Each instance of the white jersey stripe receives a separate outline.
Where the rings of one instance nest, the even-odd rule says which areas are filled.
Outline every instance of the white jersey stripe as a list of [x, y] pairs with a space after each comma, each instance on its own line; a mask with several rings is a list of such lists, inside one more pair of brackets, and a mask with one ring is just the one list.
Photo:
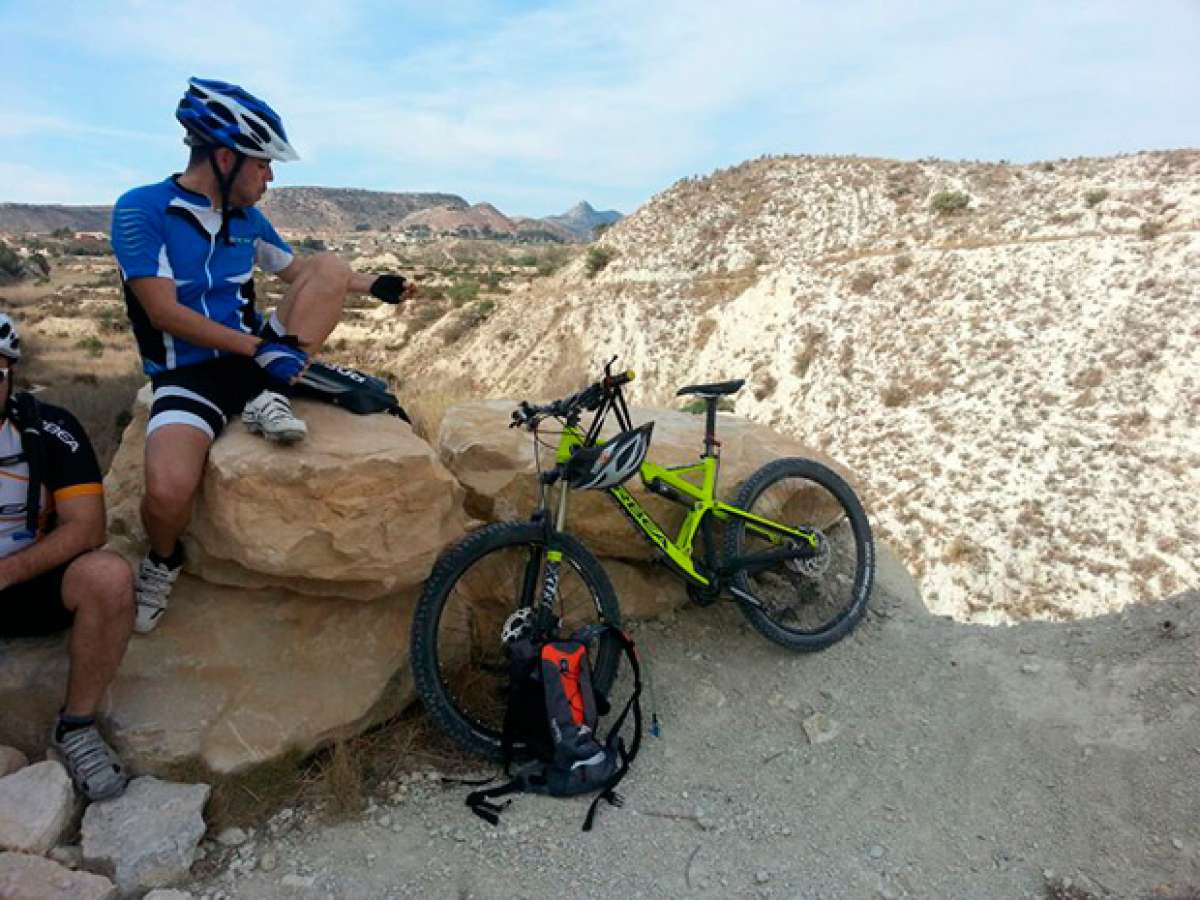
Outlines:
[[158, 428], [166, 425], [177, 424], [192, 426], [206, 433], [211, 439], [215, 439], [215, 433], [209, 424], [201, 417], [195, 414], [178, 410], [168, 410], [153, 416], [148, 423], [146, 431], [147, 436]]

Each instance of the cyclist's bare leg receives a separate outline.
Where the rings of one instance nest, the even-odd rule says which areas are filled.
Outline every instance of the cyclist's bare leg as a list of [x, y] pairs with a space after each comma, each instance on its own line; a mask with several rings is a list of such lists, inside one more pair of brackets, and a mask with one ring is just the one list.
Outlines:
[[349, 291], [363, 292], [369, 286], [370, 278], [353, 272], [347, 263], [333, 253], [321, 253], [309, 258], [287, 291], [277, 310], [277, 314], [287, 333], [297, 335], [303, 349], [310, 354], [318, 351], [341, 317], [346, 296]]
[[134, 619], [134, 595], [131, 569], [122, 557], [108, 551], [96, 550], [77, 558], [66, 570], [62, 585], [63, 606], [75, 613], [69, 640], [70, 668], [64, 713], [73, 716], [90, 716], [95, 714], [105, 691], [117, 672], [133, 627]]
[[163, 559], [170, 556], [190, 520], [195, 499], [203, 476], [204, 466], [212, 440], [205, 431], [189, 425], [169, 424], [155, 429], [147, 439], [145, 451], [145, 491], [141, 506], [141, 515], [152, 549]]

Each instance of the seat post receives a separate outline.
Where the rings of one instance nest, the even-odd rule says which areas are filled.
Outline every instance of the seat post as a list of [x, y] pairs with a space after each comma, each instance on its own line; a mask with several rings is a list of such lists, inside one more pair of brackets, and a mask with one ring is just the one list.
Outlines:
[[705, 448], [704, 456], [709, 457], [717, 455], [714, 451], [719, 445], [715, 438], [716, 414], [719, 397], [715, 395], [709, 395], [705, 397], [706, 405]]

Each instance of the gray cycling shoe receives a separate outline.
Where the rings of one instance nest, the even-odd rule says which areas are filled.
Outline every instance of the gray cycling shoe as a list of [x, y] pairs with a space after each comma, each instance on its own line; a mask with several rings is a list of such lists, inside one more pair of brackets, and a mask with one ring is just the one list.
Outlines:
[[57, 722], [51, 734], [51, 748], [56, 751], [77, 789], [90, 801], [106, 800], [117, 796], [124, 792], [128, 779], [123, 765], [115, 753], [105, 741], [94, 724], [81, 728], [66, 731], [61, 742], [57, 741]]

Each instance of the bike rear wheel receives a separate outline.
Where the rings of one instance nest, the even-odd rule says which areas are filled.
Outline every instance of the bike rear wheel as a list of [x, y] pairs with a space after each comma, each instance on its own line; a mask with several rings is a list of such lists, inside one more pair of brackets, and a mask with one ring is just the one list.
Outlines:
[[[801, 651], [821, 650], [848, 635], [865, 614], [873, 582], [875, 562], [873, 541], [865, 510], [847, 483], [830, 468], [809, 459], [790, 458], [773, 461], [756, 471], [741, 487], [733, 505], [756, 516], [795, 528], [810, 530], [817, 537], [819, 554], [812, 559], [782, 561], [763, 571], [738, 573], [732, 580], [734, 588], [754, 599], [736, 595], [740, 608], [755, 629], [770, 640], [788, 648]], [[776, 549], [778, 545], [740, 519], [731, 518], [726, 533], [726, 559], [731, 559]]]
[[[513, 614], [540, 601], [546, 577], [546, 531], [540, 523], [497, 523], [474, 532], [443, 555], [426, 584], [414, 615], [411, 646], [412, 666], [417, 691], [434, 721], [465, 750], [496, 759], [501, 757], [501, 737], [507, 701], [509, 663], [501, 634], [505, 626], [520, 621]], [[566, 637], [582, 626], [601, 622], [621, 627], [617, 597], [600, 563], [579, 541], [563, 533], [557, 537], [562, 554], [555, 612], [562, 621], [561, 634]], [[588, 647], [594, 688], [607, 694], [615, 679], [621, 650], [611, 634], [593, 639]]]

